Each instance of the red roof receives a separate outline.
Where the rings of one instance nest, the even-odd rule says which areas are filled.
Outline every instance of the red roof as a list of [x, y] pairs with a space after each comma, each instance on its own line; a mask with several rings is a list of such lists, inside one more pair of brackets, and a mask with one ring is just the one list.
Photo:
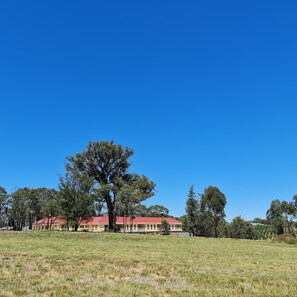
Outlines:
[[37, 221], [33, 223], [33, 225], [46, 224], [46, 225], [51, 224], [64, 223], [65, 221], [66, 220], [62, 217], [52, 217], [48, 218], [45, 218]]
[[[147, 223], [152, 224], [161, 224], [163, 218], [159, 217], [137, 217], [132, 220], [131, 218], [127, 217], [117, 217], [116, 223], [119, 224], [128, 223], [139, 224], [143, 224]], [[109, 220], [108, 221], [108, 216], [102, 216], [100, 217], [94, 217], [90, 218], [82, 219], [81, 224], [93, 224], [97, 223], [98, 224], [103, 223], [108, 224]], [[65, 219], [62, 217], [53, 217], [51, 218], [45, 218], [33, 223], [33, 225], [46, 224], [50, 224], [65, 223]], [[165, 218], [169, 224], [182, 224], [181, 222], [173, 218]]]
[[[137, 217], [133, 219], [129, 218], [117, 217], [117, 224], [119, 224], [123, 223], [123, 220], [127, 223], [141, 224], [148, 223], [161, 224], [163, 218], [159, 217]], [[165, 218], [169, 224], [181, 224], [181, 222], [173, 218]], [[107, 219], [107, 223], [108, 221], [108, 217], [106, 217]]]

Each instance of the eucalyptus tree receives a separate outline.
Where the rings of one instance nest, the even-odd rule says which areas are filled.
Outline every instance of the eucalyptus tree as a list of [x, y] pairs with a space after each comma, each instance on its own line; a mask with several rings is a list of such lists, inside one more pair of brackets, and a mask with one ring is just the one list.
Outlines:
[[28, 188], [20, 188], [11, 194], [11, 207], [9, 215], [9, 218], [12, 224], [14, 230], [18, 230], [19, 231], [28, 224], [29, 216], [29, 203], [31, 192], [32, 191]]
[[[201, 209], [200, 211], [202, 215], [201, 218], [203, 218], [207, 223], [207, 221], [211, 223], [215, 238], [219, 237], [218, 236], [218, 227], [220, 222], [225, 216], [225, 211], [224, 211], [227, 201], [225, 196], [218, 188], [213, 186], [209, 186], [209, 187], [205, 189], [203, 195], [202, 193], [201, 202]], [[207, 226], [208, 228], [211, 227], [211, 226]]]
[[9, 200], [9, 196], [5, 188], [1, 187], [0, 188], [0, 227], [3, 227], [7, 225], [8, 215]]
[[61, 212], [65, 217], [68, 225], [70, 223], [74, 225], [74, 230], [77, 231], [83, 218], [89, 217], [95, 214], [94, 206], [94, 202], [95, 196], [93, 192], [93, 180], [85, 175], [74, 171], [66, 173], [65, 177], [60, 178], [59, 191], [61, 202]]
[[291, 234], [295, 234], [294, 223], [294, 219], [296, 216], [296, 209], [294, 203], [295, 202], [292, 202], [282, 201], [281, 204], [283, 215], [285, 222], [285, 227], [287, 232]]
[[131, 186], [134, 183], [138, 183], [138, 190], [143, 199], [146, 199], [154, 195], [155, 184], [146, 177], [128, 173], [131, 165], [130, 159], [133, 155], [133, 151], [131, 148], [116, 144], [112, 141], [102, 141], [100, 142], [89, 142], [85, 151], [83, 151], [67, 158], [66, 170], [70, 172], [78, 170], [80, 172], [86, 175], [94, 180], [99, 200], [104, 202], [106, 206], [109, 220], [109, 224], [108, 228], [110, 231], [114, 230], [116, 226], [115, 222], [116, 214], [116, 202], [119, 194], [125, 185]]
[[268, 222], [271, 226], [273, 230], [273, 232], [277, 235], [283, 234], [284, 232], [285, 222], [283, 214], [283, 208], [282, 204], [279, 199], [276, 199], [272, 201], [269, 209], [267, 210], [266, 215]]

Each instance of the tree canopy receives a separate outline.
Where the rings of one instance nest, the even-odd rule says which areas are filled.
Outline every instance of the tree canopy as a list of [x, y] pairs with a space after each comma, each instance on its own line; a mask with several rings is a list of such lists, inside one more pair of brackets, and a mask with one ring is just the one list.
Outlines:
[[133, 154], [133, 150], [131, 148], [116, 144], [112, 141], [103, 141], [99, 142], [89, 142], [87, 149], [75, 155], [67, 158], [66, 170], [69, 172], [77, 170], [82, 173], [93, 179], [97, 188], [98, 198], [101, 201], [105, 202], [109, 219], [109, 230], [115, 230], [116, 204], [118, 196], [123, 197], [123, 192], [128, 190], [134, 192], [140, 200], [144, 200], [154, 195], [155, 184], [146, 177], [131, 173], [129, 171], [131, 165], [130, 158]]
[[224, 211], [227, 201], [225, 196], [218, 188], [213, 186], [208, 186], [210, 187], [206, 188], [202, 196], [201, 201], [201, 212], [203, 212], [207, 214], [211, 219], [213, 223], [213, 226], [215, 237], [218, 237], [218, 226], [220, 221], [225, 217], [225, 213]]

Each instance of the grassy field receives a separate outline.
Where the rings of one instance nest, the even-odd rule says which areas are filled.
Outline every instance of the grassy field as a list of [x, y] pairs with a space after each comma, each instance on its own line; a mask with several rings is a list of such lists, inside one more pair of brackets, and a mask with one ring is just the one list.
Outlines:
[[150, 235], [73, 233], [53, 232], [6, 232], [1, 232], [0, 237], [0, 296], [130, 296], [278, 296], [297, 296], [297, 247], [292, 245], [229, 239], [212, 239]]

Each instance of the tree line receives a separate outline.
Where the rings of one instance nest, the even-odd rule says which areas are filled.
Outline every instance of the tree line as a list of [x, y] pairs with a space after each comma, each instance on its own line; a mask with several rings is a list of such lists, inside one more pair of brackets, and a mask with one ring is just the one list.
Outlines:
[[246, 221], [240, 216], [235, 217], [229, 224], [225, 219], [225, 207], [227, 203], [226, 197], [217, 187], [211, 186], [205, 189], [203, 194], [198, 195], [194, 192], [194, 188], [192, 185], [189, 190], [186, 206], [186, 214], [180, 218], [183, 223], [183, 229], [194, 236], [217, 237], [224, 237], [246, 239], [265, 239], [270, 238], [276, 235], [287, 234], [296, 236], [297, 218], [297, 195], [294, 196], [292, 202], [282, 201], [277, 199], [272, 201], [270, 206], [266, 213], [266, 219], [256, 218], [252, 221]]
[[100, 142], [89, 142], [85, 150], [73, 156], [67, 157], [65, 167], [66, 171], [65, 175], [60, 177], [58, 189], [38, 188], [21, 188], [9, 194], [4, 188], [0, 186], [0, 227], [11, 227], [15, 230], [22, 230], [25, 226], [31, 229], [33, 222], [43, 218], [51, 218], [57, 216], [64, 216], [67, 226], [73, 226], [77, 231], [82, 218], [98, 215], [108, 215], [109, 221], [108, 229], [116, 232], [116, 216], [121, 216], [133, 218], [139, 216], [169, 217], [169, 210], [161, 205], [153, 205], [147, 208], [142, 202], [155, 194], [155, 183], [145, 176], [130, 172], [131, 163], [130, 159], [134, 152], [131, 148], [116, 144], [112, 141], [102, 141]]
[[[12, 193], [8, 193], [4, 188], [0, 186], [0, 227], [11, 227], [15, 230], [21, 230], [25, 227], [32, 229], [33, 222], [43, 218], [51, 218], [57, 216], [64, 216], [67, 225], [78, 229], [82, 218], [98, 215], [108, 215], [109, 221], [108, 227], [109, 231], [116, 231], [116, 216], [120, 216], [133, 218], [141, 216], [148, 217], [169, 217], [169, 210], [162, 205], [144, 206], [143, 201], [155, 195], [155, 183], [145, 176], [130, 172], [131, 158], [134, 152], [131, 148], [116, 144], [112, 141], [102, 141], [100, 142], [89, 142], [86, 149], [75, 155], [66, 158], [65, 167], [66, 171], [65, 175], [60, 177], [57, 189], [41, 188], [32, 189], [27, 187], [18, 189]], [[295, 235], [297, 212], [297, 194], [291, 202], [276, 200], [272, 201], [264, 219], [257, 218], [250, 222], [246, 221], [241, 216], [235, 217], [229, 224], [225, 219], [225, 208], [227, 200], [224, 194], [216, 187], [210, 186], [204, 190], [203, 194], [196, 194], [192, 185], [189, 190], [186, 206], [186, 214], [179, 219], [183, 222], [183, 229], [194, 236], [243, 238], [250, 239], [263, 239], [276, 235], [287, 233]]]

